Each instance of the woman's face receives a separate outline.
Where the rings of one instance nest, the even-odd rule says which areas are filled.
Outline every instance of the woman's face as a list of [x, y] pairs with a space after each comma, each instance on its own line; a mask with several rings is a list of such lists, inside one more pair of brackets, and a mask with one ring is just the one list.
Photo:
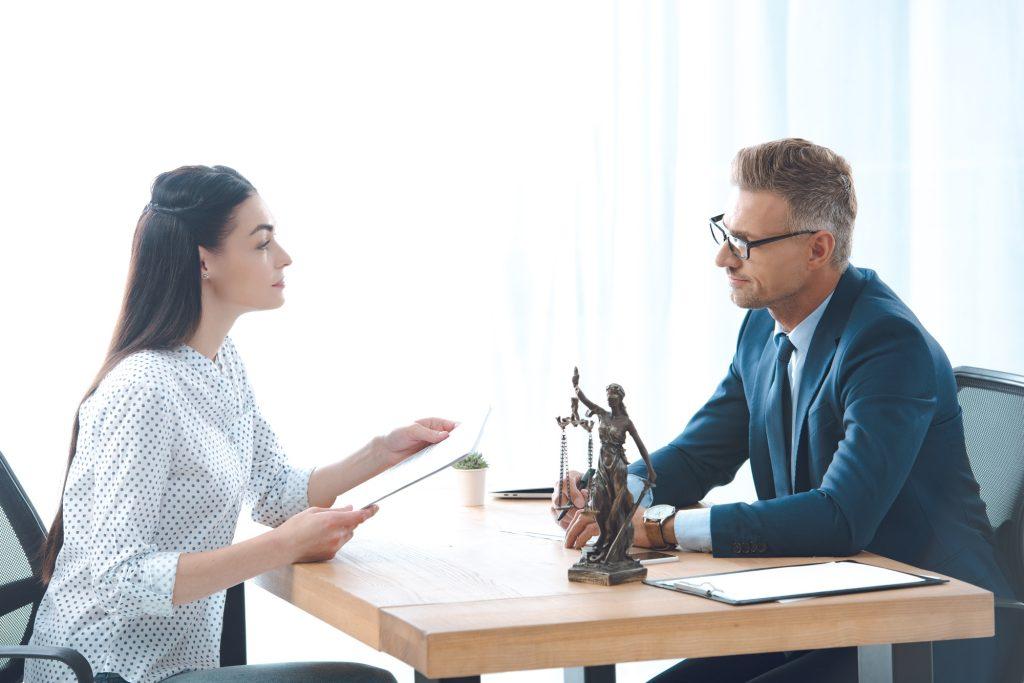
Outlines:
[[276, 240], [273, 217], [259, 196], [254, 194], [236, 207], [231, 222], [233, 227], [216, 254], [200, 246], [201, 272], [209, 276], [202, 281], [205, 296], [213, 297], [217, 303], [240, 313], [248, 311], [274, 309], [284, 304], [284, 268], [291, 264], [291, 258]]

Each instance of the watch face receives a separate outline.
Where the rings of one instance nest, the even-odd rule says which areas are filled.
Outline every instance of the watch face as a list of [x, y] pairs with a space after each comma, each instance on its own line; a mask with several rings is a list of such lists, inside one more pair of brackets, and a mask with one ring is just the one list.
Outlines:
[[644, 519], [654, 521], [660, 522], [667, 518], [676, 512], [676, 508], [673, 506], [665, 504], [660, 504], [648, 508], [644, 514]]

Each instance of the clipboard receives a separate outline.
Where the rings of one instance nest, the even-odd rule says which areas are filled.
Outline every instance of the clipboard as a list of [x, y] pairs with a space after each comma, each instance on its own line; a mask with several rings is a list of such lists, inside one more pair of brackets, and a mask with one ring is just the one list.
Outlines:
[[[947, 583], [948, 579], [899, 571], [850, 560], [754, 569], [673, 579], [644, 579], [644, 584], [698, 596], [737, 606], [785, 600], [867, 592]], [[808, 587], [803, 590], [793, 588], [797, 585]]]

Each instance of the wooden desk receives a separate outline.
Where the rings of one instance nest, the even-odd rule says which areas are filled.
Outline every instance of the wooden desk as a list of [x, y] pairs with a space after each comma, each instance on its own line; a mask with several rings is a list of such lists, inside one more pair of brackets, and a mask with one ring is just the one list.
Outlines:
[[[476, 682], [483, 673], [561, 667], [567, 668], [566, 680], [614, 681], [614, 664], [622, 662], [860, 645], [861, 680], [931, 680], [931, 641], [994, 635], [993, 596], [987, 591], [956, 580], [944, 585], [738, 607], [634, 583], [612, 587], [568, 582], [565, 571], [579, 556], [554, 540], [511, 532], [518, 529], [558, 532], [543, 501], [494, 501], [481, 508], [461, 508], [451, 499], [406, 499], [384, 506], [332, 562], [289, 566], [257, 577], [256, 584], [370, 646], [414, 666], [417, 681], [451, 678]], [[682, 561], [649, 566], [649, 579], [818, 561], [831, 558], [716, 559], [704, 554], [679, 553]], [[915, 568], [865, 553], [857, 560], [908, 571]]]

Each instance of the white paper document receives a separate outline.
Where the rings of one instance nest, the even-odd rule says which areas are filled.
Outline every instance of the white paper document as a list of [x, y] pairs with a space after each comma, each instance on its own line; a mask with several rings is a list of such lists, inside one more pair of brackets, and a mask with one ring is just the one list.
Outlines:
[[380, 501], [450, 466], [468, 454], [477, 450], [485, 425], [490, 413], [490, 407], [465, 421], [460, 422], [444, 441], [430, 445], [396, 465], [350, 491], [345, 497], [352, 501], [354, 509], [362, 509]]

